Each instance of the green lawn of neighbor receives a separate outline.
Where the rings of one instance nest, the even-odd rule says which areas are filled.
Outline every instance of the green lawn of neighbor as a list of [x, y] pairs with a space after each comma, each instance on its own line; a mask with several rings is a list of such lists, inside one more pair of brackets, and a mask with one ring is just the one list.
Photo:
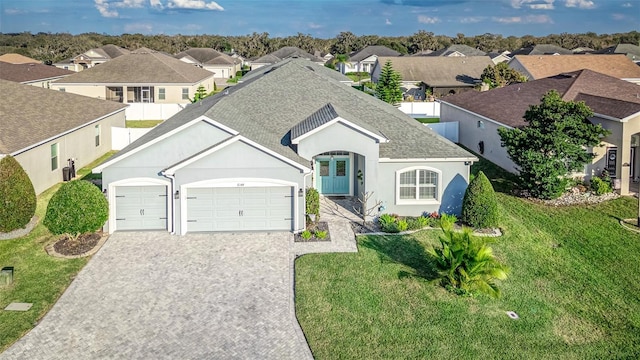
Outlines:
[[438, 123], [440, 119], [438, 118], [414, 118], [415, 120], [420, 122], [421, 123]]
[[151, 128], [163, 122], [163, 120], [127, 120], [126, 123], [126, 128]]

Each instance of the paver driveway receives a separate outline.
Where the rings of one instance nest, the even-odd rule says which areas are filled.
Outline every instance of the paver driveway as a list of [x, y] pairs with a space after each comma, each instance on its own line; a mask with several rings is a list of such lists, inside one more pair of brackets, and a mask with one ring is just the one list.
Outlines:
[[163, 233], [115, 233], [81, 272], [53, 308], [33, 330], [2, 354], [0, 359], [241, 359], [304, 359], [312, 356], [293, 316], [289, 247], [292, 234], [286, 233], [230, 234], [197, 234], [178, 237]]

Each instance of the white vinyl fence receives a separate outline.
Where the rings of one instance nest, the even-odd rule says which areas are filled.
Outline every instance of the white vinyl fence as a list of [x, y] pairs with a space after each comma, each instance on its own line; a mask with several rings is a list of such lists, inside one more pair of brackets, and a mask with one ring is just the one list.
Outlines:
[[440, 135], [457, 144], [459, 139], [458, 135], [459, 123], [457, 122], [446, 122], [442, 123], [435, 123], [423, 124], [430, 128]]
[[440, 118], [440, 102], [430, 101], [432, 102], [401, 102], [400, 105], [399, 110], [415, 118], [417, 117], [426, 118]]
[[169, 118], [186, 107], [189, 104], [168, 104], [146, 103], [132, 103], [125, 109], [125, 115], [127, 120], [165, 120]]
[[112, 150], [120, 150], [139, 138], [151, 130], [153, 128], [129, 128], [111, 127], [112, 135]]

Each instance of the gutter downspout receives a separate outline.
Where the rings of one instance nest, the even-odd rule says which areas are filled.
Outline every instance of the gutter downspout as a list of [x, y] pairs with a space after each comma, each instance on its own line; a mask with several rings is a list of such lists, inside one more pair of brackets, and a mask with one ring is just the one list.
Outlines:
[[170, 234], [175, 236], [176, 206], [176, 202], [173, 194], [175, 193], [175, 176], [173, 175], [168, 174], [164, 172], [161, 172], [162, 175], [167, 178], [171, 181], [171, 190], [169, 196], [171, 203], [172, 212], [171, 225], [170, 223], [171, 229]]

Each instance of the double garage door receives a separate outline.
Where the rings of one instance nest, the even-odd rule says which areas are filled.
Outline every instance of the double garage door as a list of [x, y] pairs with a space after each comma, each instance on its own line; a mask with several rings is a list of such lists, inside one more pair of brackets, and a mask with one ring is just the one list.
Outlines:
[[293, 227], [293, 187], [277, 186], [275, 187], [243, 187], [191, 188], [187, 189], [187, 207], [186, 219], [187, 232], [236, 231], [254, 231], [271, 230], [290, 231]]

